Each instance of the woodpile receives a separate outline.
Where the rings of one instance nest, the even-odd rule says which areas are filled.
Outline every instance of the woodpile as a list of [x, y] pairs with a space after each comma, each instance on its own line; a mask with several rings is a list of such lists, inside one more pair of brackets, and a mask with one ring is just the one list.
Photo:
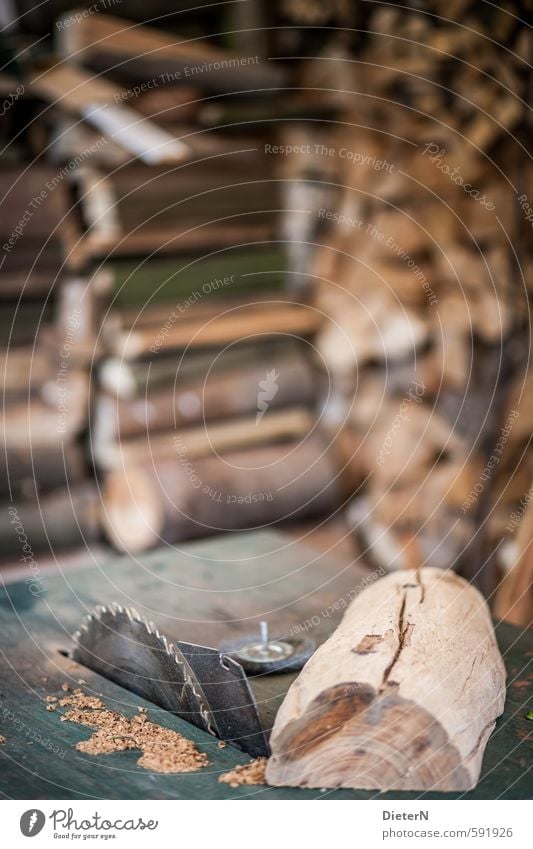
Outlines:
[[[531, 233], [523, 201], [532, 172], [527, 156], [530, 35], [511, 11], [494, 6], [485, 14], [469, 1], [450, 5], [435, 1], [427, 8], [370, 7], [356, 12], [342, 4], [320, 11], [317, 4], [278, 3], [280, 14], [295, 23], [315, 11], [325, 42], [316, 58], [300, 62], [299, 83], [342, 105], [342, 121], [321, 129], [314, 141], [314, 169], [331, 190], [313, 209], [315, 250], [306, 259], [313, 304], [328, 317], [316, 338], [332, 391], [326, 415], [334, 431], [342, 422], [365, 484], [347, 513], [364, 555], [393, 570], [413, 559], [419, 565], [454, 567], [491, 596], [505, 568], [502, 542], [509, 517], [523, 496], [531, 476], [531, 416], [528, 399], [529, 299], [533, 291]], [[327, 32], [332, 21], [356, 32]]]
[[106, 274], [80, 275], [75, 243], [81, 234], [76, 216], [71, 181], [48, 165], [16, 165], [0, 168], [1, 193], [10, 214], [2, 217], [2, 262], [0, 268], [0, 304], [4, 344], [0, 353], [4, 405], [1, 471], [2, 525], [0, 532], [4, 556], [39, 552], [51, 547], [72, 547], [97, 537], [96, 485], [89, 475], [84, 441], [88, 420], [89, 398], [89, 357], [93, 354], [97, 315], [96, 302], [106, 289]]
[[[9, 475], [21, 480], [20, 493], [28, 496], [34, 477], [40, 501], [24, 508], [27, 524], [35, 528], [34, 508], [42, 507], [43, 522], [50, 524], [50, 544], [62, 542], [56, 519], [62, 509], [57, 487], [73, 486], [73, 504], [79, 504], [87, 539], [91, 540], [94, 514], [108, 539], [121, 549], [139, 551], [162, 540], [176, 542], [224, 528], [228, 530], [321, 513], [338, 503], [337, 461], [316, 427], [316, 372], [311, 341], [320, 326], [321, 314], [304, 300], [286, 293], [290, 259], [285, 243], [287, 199], [273, 159], [265, 152], [275, 123], [323, 115], [323, 107], [304, 96], [278, 92], [286, 71], [240, 45], [214, 46], [211, 41], [181, 36], [106, 14], [60, 19], [54, 33], [55, 55], [26, 63], [23, 75], [28, 98], [46, 114], [46, 140], [33, 135], [30, 144], [46, 152], [47, 169], [21, 169], [21, 176], [8, 172], [5, 180], [16, 185], [22, 219], [26, 198], [46, 183], [50, 198], [22, 229], [19, 278], [10, 266], [6, 277], [13, 299], [22, 291], [25, 272], [37, 296], [31, 317], [36, 323], [43, 296], [50, 296], [50, 320], [39, 330], [36, 368], [33, 330], [25, 320], [17, 348], [7, 368], [13, 401], [7, 419]], [[97, 510], [86, 496], [85, 478], [92, 465], [102, 500]], [[57, 376], [68, 333], [68, 399]], [[54, 256], [38, 277], [32, 265], [33, 253], [41, 257], [44, 244]], [[57, 433], [55, 414], [60, 400], [67, 411], [65, 436]], [[252, 32], [246, 44], [261, 47]], [[76, 535], [65, 529], [64, 543]]]

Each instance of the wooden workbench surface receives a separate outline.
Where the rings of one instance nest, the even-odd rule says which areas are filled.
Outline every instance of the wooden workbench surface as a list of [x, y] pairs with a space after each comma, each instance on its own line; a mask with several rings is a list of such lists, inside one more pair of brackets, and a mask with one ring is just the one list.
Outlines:
[[[356, 565], [320, 554], [278, 533], [269, 531], [230, 535], [196, 543], [178, 550], [169, 548], [136, 558], [120, 557], [63, 574], [37, 576], [37, 584], [20, 583], [7, 585], [0, 591], [0, 734], [7, 740], [0, 747], [0, 796], [19, 799], [146, 798], [372, 798], [377, 794], [361, 791], [318, 791], [252, 787], [231, 788], [217, 781], [220, 774], [250, 759], [229, 745], [220, 750], [214, 738], [71, 661], [62, 653], [72, 647], [70, 636], [86, 613], [98, 603], [116, 602], [134, 606], [169, 636], [215, 646], [221, 640], [256, 628], [260, 619], [268, 618], [273, 633], [287, 633], [291, 626], [309, 624], [308, 635], [320, 642], [336, 627], [346, 604], [366, 573]], [[101, 694], [108, 707], [132, 716], [143, 705], [152, 720], [183, 733], [209, 755], [210, 766], [195, 773], [172, 775], [151, 773], [135, 765], [140, 752], [129, 751], [94, 757], [75, 751], [75, 743], [90, 736], [90, 728], [59, 720], [60, 711], [47, 712], [44, 699], [48, 695], [60, 695], [63, 681], [74, 688], [82, 678], [86, 692]], [[531, 796], [531, 722], [526, 719], [531, 688], [532, 635], [501, 623], [496, 632], [508, 673], [508, 694], [505, 712], [489, 742], [478, 787], [467, 798], [523, 798]], [[256, 695], [263, 703], [263, 715], [273, 715], [291, 676], [271, 676], [253, 684]], [[391, 794], [391, 798], [416, 798], [416, 794]], [[442, 798], [442, 794], [425, 794], [425, 798]]]

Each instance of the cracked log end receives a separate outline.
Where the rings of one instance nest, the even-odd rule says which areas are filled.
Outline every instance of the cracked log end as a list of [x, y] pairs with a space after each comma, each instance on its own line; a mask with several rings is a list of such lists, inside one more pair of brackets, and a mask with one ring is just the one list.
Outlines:
[[267, 783], [277, 786], [334, 787], [406, 791], [465, 791], [476, 786], [486, 742], [504, 705], [505, 675], [485, 602], [475, 589], [456, 575], [435, 569], [421, 569], [416, 580], [409, 580], [409, 573], [394, 573], [374, 584], [351, 603], [341, 624], [329, 640], [315, 653], [289, 691], [277, 717], [271, 739], [272, 756], [266, 770]]

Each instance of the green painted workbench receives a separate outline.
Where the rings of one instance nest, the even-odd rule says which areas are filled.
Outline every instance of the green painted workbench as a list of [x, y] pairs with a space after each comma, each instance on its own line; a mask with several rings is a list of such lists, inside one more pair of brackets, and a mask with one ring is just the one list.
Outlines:
[[[229, 746], [219, 749], [214, 738], [73, 662], [65, 654], [72, 646], [70, 635], [95, 604], [114, 601], [135, 607], [168, 636], [210, 645], [255, 628], [261, 619], [268, 618], [273, 633], [287, 633], [291, 626], [304, 626], [319, 643], [334, 629], [364, 572], [356, 566], [314, 551], [278, 533], [268, 531], [224, 536], [188, 545], [179, 550], [168, 548], [135, 558], [118, 557], [105, 562], [89, 561], [86, 567], [63, 573], [59, 564], [53, 574], [34, 575], [33, 583], [9, 584], [0, 589], [0, 733], [6, 740], [0, 747], [0, 795], [5, 798], [106, 799], [251, 798], [255, 799], [378, 798], [375, 793], [360, 791], [325, 792], [248, 786], [233, 789], [217, 780], [221, 773], [250, 758]], [[131, 716], [143, 705], [152, 720], [187, 735], [209, 756], [210, 766], [198, 772], [179, 775], [153, 774], [135, 765], [140, 753], [129, 751], [94, 757], [75, 751], [75, 743], [90, 736], [91, 729], [59, 720], [60, 711], [47, 712], [44, 699], [48, 694], [60, 695], [63, 681], [75, 687], [82, 678], [84, 691], [101, 694], [109, 707]], [[508, 673], [508, 694], [505, 710], [488, 745], [480, 784], [464, 798], [525, 798], [531, 796], [531, 722], [526, 719], [531, 691], [532, 634], [501, 623], [496, 632]], [[262, 715], [273, 717], [291, 676], [266, 676], [253, 687], [260, 700]], [[416, 794], [381, 794], [379, 798], [417, 798]], [[429, 794], [424, 798], [443, 798], [444, 794]]]

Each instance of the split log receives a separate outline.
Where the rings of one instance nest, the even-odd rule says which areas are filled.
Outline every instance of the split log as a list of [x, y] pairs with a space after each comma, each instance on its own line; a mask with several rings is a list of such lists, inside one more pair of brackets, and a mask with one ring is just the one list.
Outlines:
[[142, 465], [131, 465], [106, 476], [103, 488], [102, 523], [107, 537], [117, 549], [137, 553], [161, 542], [174, 543], [215, 532], [265, 526], [285, 519], [295, 521], [333, 510], [339, 505], [339, 493], [334, 460], [319, 437], [313, 436], [302, 442], [289, 442], [194, 460], [185, 455]]
[[318, 649], [290, 689], [277, 715], [270, 742], [272, 755], [267, 766], [267, 783], [277, 786], [336, 787], [374, 789], [385, 791], [433, 791], [460, 792], [472, 789], [478, 780], [485, 746], [505, 702], [505, 670], [493, 633], [487, 606], [477, 590], [453, 573], [428, 568], [394, 573], [371, 585], [349, 605], [341, 624], [328, 641]]

